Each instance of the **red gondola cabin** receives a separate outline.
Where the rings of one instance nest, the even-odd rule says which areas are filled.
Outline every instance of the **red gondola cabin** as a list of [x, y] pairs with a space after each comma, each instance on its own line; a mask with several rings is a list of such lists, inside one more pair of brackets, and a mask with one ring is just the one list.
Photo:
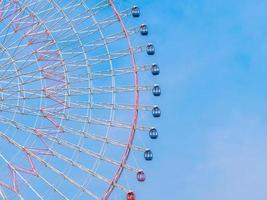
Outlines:
[[133, 191], [131, 191], [127, 193], [127, 200], [136, 200], [135, 197], [135, 195]]

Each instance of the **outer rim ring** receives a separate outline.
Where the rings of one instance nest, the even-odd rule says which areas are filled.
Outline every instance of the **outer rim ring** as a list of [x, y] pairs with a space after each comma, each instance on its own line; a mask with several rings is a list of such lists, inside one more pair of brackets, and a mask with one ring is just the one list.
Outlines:
[[131, 149], [135, 135], [135, 132], [137, 123], [138, 115], [139, 95], [139, 89], [138, 91], [139, 84], [139, 80], [137, 66], [133, 49], [131, 41], [128, 32], [120, 14], [116, 8], [114, 4], [113, 0], [107, 0], [110, 5], [118, 20], [127, 40], [132, 61], [134, 74], [135, 88], [134, 112], [131, 130], [130, 131], [130, 135], [128, 139], [128, 143], [121, 161], [120, 165], [115, 174], [112, 180], [104, 194], [102, 198], [103, 200], [107, 200], [111, 194], [114, 189], [115, 185], [119, 180], [124, 170], [124, 166], [126, 163], [128, 159]]

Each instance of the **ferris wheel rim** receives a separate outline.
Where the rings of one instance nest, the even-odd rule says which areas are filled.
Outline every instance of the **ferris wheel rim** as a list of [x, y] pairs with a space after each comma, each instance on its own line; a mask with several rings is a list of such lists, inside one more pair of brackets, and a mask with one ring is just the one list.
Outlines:
[[134, 53], [132, 49], [132, 46], [131, 41], [129, 37], [128, 32], [122, 19], [119, 12], [117, 10], [113, 1], [114, 0], [108, 0], [109, 3], [118, 20], [119, 20], [120, 25], [125, 35], [131, 55], [132, 62], [134, 74], [135, 94], [134, 109], [134, 113], [132, 121], [132, 126], [131, 128], [127, 146], [120, 165], [115, 174], [112, 180], [104, 194], [103, 197], [104, 200], [107, 200], [111, 194], [114, 188], [114, 183], [115, 185], [118, 181], [123, 172], [124, 168], [129, 156], [135, 135], [135, 128], [137, 124], [138, 113], [139, 97], [139, 93], [138, 89], [139, 85], [138, 73], [137, 66]]

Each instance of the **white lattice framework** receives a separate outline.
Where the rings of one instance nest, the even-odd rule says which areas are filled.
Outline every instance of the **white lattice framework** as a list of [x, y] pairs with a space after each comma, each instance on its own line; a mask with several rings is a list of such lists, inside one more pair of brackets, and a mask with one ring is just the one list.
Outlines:
[[[145, 92], [151, 92], [154, 86], [139, 84], [140, 73], [150, 73], [151, 64], [143, 65], [137, 65], [135, 55], [148, 50], [146, 45], [133, 45], [131, 39], [136, 33], [140, 33], [140, 26], [126, 28], [127, 21], [132, 15], [132, 8], [118, 11], [113, 0], [0, 0], [0, 153], [0, 198], [5, 199], [24, 199], [28, 200], [39, 199], [43, 200], [72, 199], [116, 199], [111, 193], [116, 190], [125, 198], [125, 194], [132, 188], [120, 179], [123, 173], [130, 172], [136, 174], [141, 171], [138, 165], [128, 161], [130, 151], [143, 153], [147, 150], [145, 146], [134, 143], [135, 134], [148, 134], [152, 127], [148, 126], [142, 126], [142, 120], [139, 116], [140, 112], [152, 111], [154, 106], [141, 104], [139, 96]], [[116, 198], [121, 199], [121, 195]]]

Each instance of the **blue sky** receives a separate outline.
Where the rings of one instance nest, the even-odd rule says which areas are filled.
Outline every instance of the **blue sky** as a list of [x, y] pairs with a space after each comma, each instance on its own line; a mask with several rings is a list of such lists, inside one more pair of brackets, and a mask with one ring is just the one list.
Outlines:
[[132, 38], [134, 42], [152, 41], [156, 47], [156, 55], [152, 57], [144, 55], [137, 58], [144, 58], [140, 64], [145, 64], [149, 62], [157, 62], [161, 68], [161, 76], [142, 81], [146, 83], [152, 80], [160, 84], [163, 91], [161, 97], [153, 100], [155, 104], [159, 103], [162, 111], [162, 116], [160, 120], [153, 120], [149, 112], [149, 120], [157, 126], [160, 135], [158, 141], [149, 141], [148, 136], [144, 140], [153, 151], [154, 158], [152, 163], [145, 162], [142, 154], [140, 166], [144, 167], [147, 178], [146, 182], [141, 184], [136, 181], [135, 176], [130, 180], [137, 195], [137, 200], [267, 200], [267, 153], [267, 94], [267, 11], [267, 1], [261, 0], [117, 0], [116, 5], [119, 11], [135, 3], [140, 6], [142, 12], [141, 19], [127, 19], [126, 23], [133, 25], [142, 21], [149, 26], [150, 36], [141, 39], [140, 35]]
[[267, 183], [267, 144], [267, 122], [267, 94], [266, 64], [267, 46], [267, 1], [257, 0], [181, 0], [177, 1], [171, 0], [141, 0], [136, 0], [142, 10], [142, 17], [150, 26], [151, 34], [148, 38], [154, 42], [157, 48], [157, 54], [155, 59], [161, 67], [161, 75], [159, 81], [163, 90], [163, 94], [160, 101], [163, 114], [158, 124], [161, 138], [154, 144], [155, 159], [148, 173], [148, 181], [139, 193], [139, 200], [235, 200], [267, 199], [267, 192], [265, 187]]

